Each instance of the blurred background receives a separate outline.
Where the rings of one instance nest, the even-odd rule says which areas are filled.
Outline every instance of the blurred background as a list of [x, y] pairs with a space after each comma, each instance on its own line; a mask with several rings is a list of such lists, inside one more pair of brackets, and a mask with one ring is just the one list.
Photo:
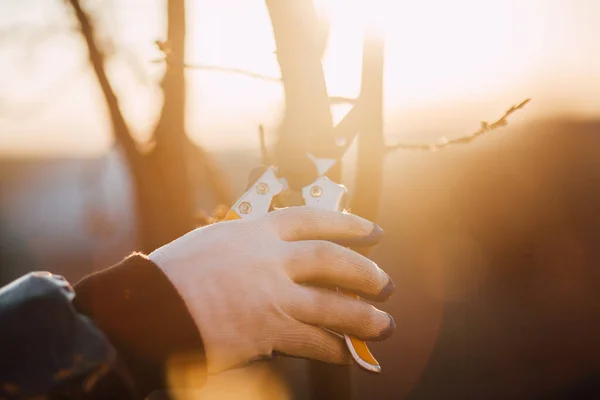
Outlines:
[[[383, 375], [375, 377], [352, 371], [355, 399], [600, 398], [600, 58], [598, 50], [600, 3], [594, 0], [453, 0], [394, 1], [338, 0], [251, 1], [245, 0], [68, 0], [0, 0], [0, 276], [2, 285], [30, 270], [50, 270], [74, 281], [92, 271], [109, 266], [135, 250], [149, 251], [208, 220], [217, 206], [228, 205], [245, 189], [249, 171], [263, 161], [261, 147], [275, 149], [284, 136], [295, 142], [289, 127], [294, 115], [304, 115], [305, 129], [316, 128], [318, 98], [318, 79], [325, 79], [333, 123], [342, 122], [361, 92], [380, 98], [369, 110], [380, 116], [380, 124], [363, 124], [359, 135], [374, 137], [380, 147], [370, 152], [355, 143], [345, 157], [340, 178], [359, 202], [362, 213], [377, 220], [388, 235], [370, 255], [397, 282], [397, 294], [381, 308], [392, 313], [398, 328], [391, 340], [371, 346], [383, 366]], [[421, 144], [468, 136], [529, 97], [533, 101], [507, 117], [508, 124], [474, 141], [433, 151], [382, 148], [400, 143]], [[369, 60], [363, 34], [375, 25], [379, 44], [384, 44], [381, 70], [374, 55], [374, 74], [362, 74]], [[327, 40], [320, 56], [322, 75], [311, 73], [309, 56], [319, 51], [315, 31]], [[306, 382], [291, 384], [296, 398], [308, 397]], [[294, 92], [305, 102], [291, 112]], [[364, 185], [365, 176], [382, 184]], [[308, 89], [297, 89], [304, 76]], [[381, 72], [382, 90], [375, 88]]]

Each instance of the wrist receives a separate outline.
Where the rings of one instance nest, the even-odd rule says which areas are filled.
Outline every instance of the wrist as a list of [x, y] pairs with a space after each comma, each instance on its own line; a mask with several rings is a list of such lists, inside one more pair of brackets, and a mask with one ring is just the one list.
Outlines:
[[254, 343], [248, 339], [250, 335], [249, 328], [255, 329], [256, 322], [248, 323], [257, 319], [241, 314], [232, 302], [230, 296], [244, 297], [244, 287], [231, 291], [231, 284], [227, 278], [217, 273], [211, 263], [203, 267], [195, 264], [189, 265], [183, 261], [177, 262], [158, 251], [149, 256], [150, 260], [156, 260], [158, 266], [176, 289], [186, 306], [203, 341], [208, 373], [217, 373], [235, 366], [254, 357], [257, 353], [268, 354], [270, 349], [265, 349], [261, 352], [259, 348], [264, 343]]
[[162, 272], [166, 274], [165, 267], [166, 267], [168, 258], [166, 256], [162, 248], [160, 248], [156, 250], [147, 255], [146, 258], [157, 266]]

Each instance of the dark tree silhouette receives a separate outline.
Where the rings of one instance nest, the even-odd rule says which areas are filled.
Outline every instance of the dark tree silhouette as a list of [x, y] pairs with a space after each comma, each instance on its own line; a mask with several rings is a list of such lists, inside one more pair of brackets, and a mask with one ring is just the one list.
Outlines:
[[[105, 67], [106, 56], [98, 43], [93, 23], [78, 0], [68, 0], [78, 21], [89, 53], [89, 59], [105, 100], [115, 139], [125, 158], [132, 182], [137, 217], [139, 249], [148, 252], [192, 229], [199, 224], [195, 200], [197, 185], [204, 183], [204, 188], [212, 190], [216, 204], [230, 204], [230, 195], [224, 180], [207, 153], [190, 141], [185, 126], [186, 93], [184, 63], [185, 55], [186, 21], [184, 0], [171, 0], [167, 2], [169, 58], [161, 85], [163, 93], [163, 106], [149, 145], [141, 146], [135, 141], [120, 107], [118, 98], [110, 82]], [[203, 182], [197, 182], [198, 170], [202, 171]]]

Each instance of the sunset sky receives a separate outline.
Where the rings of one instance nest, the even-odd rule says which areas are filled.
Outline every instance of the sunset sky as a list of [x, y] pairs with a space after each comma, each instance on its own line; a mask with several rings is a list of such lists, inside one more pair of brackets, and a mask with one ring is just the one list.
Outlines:
[[[325, 67], [330, 95], [356, 96], [359, 86], [362, 28], [370, 18], [376, 22], [386, 42], [385, 98], [387, 135], [390, 141], [401, 139], [414, 141], [434, 139], [424, 132], [441, 132], [438, 136], [462, 134], [477, 128], [480, 120], [493, 120], [511, 105], [531, 96], [534, 100], [524, 112], [515, 117], [514, 124], [554, 112], [600, 115], [600, 49], [599, 38], [600, 0], [426, 0], [418, 1], [316, 0], [332, 19], [333, 27]], [[97, 154], [107, 150], [111, 140], [103, 102], [86, 58], [86, 50], [77, 33], [69, 29], [76, 25], [64, 0], [0, 0], [0, 154]], [[163, 67], [150, 62], [160, 55], [152, 42], [164, 36], [164, 2], [155, 0], [105, 0], [84, 3], [115, 41], [118, 55], [110, 65], [110, 74], [130, 124], [142, 139], [150, 133], [161, 101], [156, 85]], [[257, 147], [257, 124], [274, 129], [283, 106], [281, 85], [236, 75], [194, 70], [188, 72], [189, 92], [188, 128], [192, 138], [210, 150], [228, 147]], [[270, 23], [264, 0], [188, 0], [188, 62], [237, 68], [275, 77], [279, 75]]]

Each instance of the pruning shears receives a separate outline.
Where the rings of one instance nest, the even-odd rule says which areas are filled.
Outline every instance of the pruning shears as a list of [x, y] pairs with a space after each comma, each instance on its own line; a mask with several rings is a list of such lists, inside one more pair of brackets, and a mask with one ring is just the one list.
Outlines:
[[[308, 175], [309, 180], [316, 176], [310, 183], [300, 186], [291, 184], [285, 174], [294, 175], [303, 174], [303, 171], [294, 170], [294, 165], [289, 165], [290, 160], [283, 160], [284, 165], [272, 165], [266, 168], [257, 179], [251, 179], [251, 185], [232, 206], [223, 220], [250, 219], [259, 218], [273, 209], [277, 199], [291, 192], [300, 193], [305, 206], [342, 211], [347, 190], [344, 185], [335, 182], [325, 175], [343, 157], [356, 135], [356, 131], [350, 133], [345, 137], [337, 139], [335, 146], [320, 152], [316, 157], [314, 153], [305, 153], [304, 167], [308, 161], [310, 165], [303, 177], [305, 182]], [[355, 362], [362, 368], [370, 372], [380, 373], [382, 369], [365, 342], [349, 335], [344, 335], [346, 344]], [[346, 295], [358, 298], [355, 294], [338, 289]]]

